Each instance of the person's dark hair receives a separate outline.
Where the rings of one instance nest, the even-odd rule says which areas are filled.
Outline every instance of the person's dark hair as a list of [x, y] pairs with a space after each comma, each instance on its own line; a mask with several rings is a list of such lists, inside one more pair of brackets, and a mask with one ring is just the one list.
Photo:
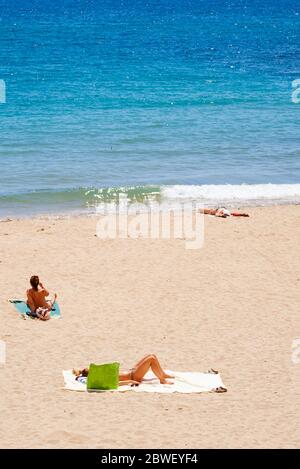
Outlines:
[[34, 290], [38, 290], [39, 281], [39, 277], [36, 275], [35, 275], [30, 278], [30, 283]]

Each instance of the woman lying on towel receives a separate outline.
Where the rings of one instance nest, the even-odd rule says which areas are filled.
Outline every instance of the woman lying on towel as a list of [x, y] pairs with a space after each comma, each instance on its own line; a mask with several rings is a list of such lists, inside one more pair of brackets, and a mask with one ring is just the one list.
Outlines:
[[244, 212], [231, 212], [225, 208], [223, 207], [219, 207], [221, 208], [213, 209], [206, 208], [204, 209], [199, 209], [200, 213], [211, 215], [218, 217], [226, 218], [230, 216], [243, 217], [249, 217], [249, 214], [248, 214]]
[[[151, 369], [152, 371], [159, 380], [161, 384], [173, 384], [167, 379], [174, 379], [174, 376], [167, 374], [162, 368], [155, 354], [150, 354], [141, 359], [134, 367], [127, 371], [119, 372], [119, 386], [123, 385], [127, 385], [138, 386], [142, 382], [145, 375]], [[73, 370], [77, 380], [81, 377], [87, 377], [89, 372], [88, 368], [80, 370]]]
[[54, 300], [51, 302], [44, 299], [49, 296], [49, 292], [44, 287], [40, 281], [38, 276], [34, 275], [30, 279], [31, 288], [27, 290], [27, 305], [31, 312], [31, 316], [39, 319], [45, 321], [50, 319], [50, 316], [53, 305], [55, 302], [57, 297], [56, 293], [54, 296]]

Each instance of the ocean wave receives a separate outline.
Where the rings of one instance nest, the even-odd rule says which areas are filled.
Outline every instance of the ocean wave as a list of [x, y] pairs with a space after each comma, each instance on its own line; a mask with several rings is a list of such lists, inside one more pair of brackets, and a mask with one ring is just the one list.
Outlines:
[[162, 197], [167, 199], [196, 200], [204, 202], [239, 202], [250, 203], [257, 202], [261, 204], [273, 202], [300, 202], [300, 184], [247, 184], [233, 185], [229, 184], [227, 185], [182, 185], [164, 186], [162, 189]]
[[30, 215], [34, 213], [66, 213], [75, 212], [80, 213], [91, 212], [100, 212], [108, 207], [112, 210], [121, 203], [122, 197], [126, 198], [129, 204], [149, 204], [155, 207], [164, 205], [164, 208], [173, 208], [179, 203], [192, 201], [207, 206], [225, 205], [230, 207], [235, 206], [259, 206], [291, 203], [296, 204], [300, 203], [300, 184], [252, 184], [229, 185], [176, 185], [154, 186], [149, 185], [95, 188], [84, 188], [64, 189], [53, 191], [49, 190], [35, 191], [25, 193], [0, 195], [0, 213], [1, 217], [9, 215]]

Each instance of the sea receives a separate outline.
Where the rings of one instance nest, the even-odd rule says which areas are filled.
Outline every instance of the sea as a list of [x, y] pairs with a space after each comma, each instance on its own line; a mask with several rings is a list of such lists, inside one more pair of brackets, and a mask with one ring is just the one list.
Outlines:
[[300, 0], [4, 0], [0, 0], [0, 219], [48, 214], [92, 213], [99, 203], [115, 203], [120, 193], [140, 202], [155, 198], [167, 204], [176, 201], [196, 201], [207, 206], [236, 206], [300, 203]]

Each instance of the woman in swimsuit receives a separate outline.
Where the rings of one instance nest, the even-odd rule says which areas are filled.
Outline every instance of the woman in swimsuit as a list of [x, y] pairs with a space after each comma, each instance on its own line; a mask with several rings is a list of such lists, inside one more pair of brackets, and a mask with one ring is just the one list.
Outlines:
[[[135, 386], [139, 385], [142, 381], [147, 372], [151, 369], [152, 371], [159, 380], [161, 384], [173, 384], [167, 379], [174, 379], [174, 376], [167, 374], [162, 368], [155, 354], [150, 354], [141, 359], [131, 370], [125, 371], [119, 373], [119, 386], [124, 385], [130, 385]], [[88, 375], [89, 370], [90, 369], [86, 368], [81, 370], [72, 370], [77, 379], [84, 376]]]
[[199, 211], [204, 214], [213, 215], [217, 217], [227, 218], [228, 216], [245, 217], [249, 217], [249, 214], [248, 214], [244, 212], [231, 212], [225, 208], [223, 207], [222, 207], [215, 209], [211, 209], [207, 208], [201, 209]]
[[30, 278], [30, 283], [32, 288], [28, 289], [26, 293], [27, 295], [27, 305], [31, 312], [31, 316], [36, 317], [44, 321], [50, 319], [50, 315], [53, 305], [57, 297], [56, 293], [54, 296], [54, 300], [51, 302], [44, 299], [49, 296], [49, 292], [44, 287], [40, 281], [38, 276], [35, 275]]

